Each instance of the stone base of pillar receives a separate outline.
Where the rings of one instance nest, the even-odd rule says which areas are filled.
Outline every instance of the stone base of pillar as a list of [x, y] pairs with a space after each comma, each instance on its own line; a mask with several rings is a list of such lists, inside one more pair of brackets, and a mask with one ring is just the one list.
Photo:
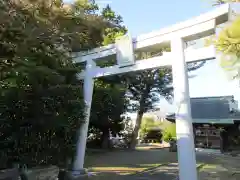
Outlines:
[[73, 171], [69, 170], [69, 171], [64, 170], [60, 170], [58, 179], [61, 180], [86, 180], [90, 178], [90, 174], [87, 169], [82, 169], [80, 170], [71, 170]]

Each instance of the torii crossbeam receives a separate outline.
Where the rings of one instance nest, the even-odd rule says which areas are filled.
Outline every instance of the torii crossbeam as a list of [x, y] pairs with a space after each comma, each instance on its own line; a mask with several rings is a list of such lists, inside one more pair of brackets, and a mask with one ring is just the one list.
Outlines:
[[[126, 36], [119, 40], [114, 44], [94, 49], [84, 53], [79, 53], [77, 58], [74, 60], [77, 62], [86, 62], [86, 67], [84, 72], [80, 73], [79, 78], [84, 80], [84, 99], [87, 107], [86, 110], [86, 118], [85, 123], [81, 126], [77, 148], [77, 153], [74, 165], [74, 170], [81, 172], [83, 168], [88, 128], [94, 83], [94, 78], [149, 69], [165, 66], [172, 66], [174, 91], [174, 101], [179, 107], [176, 113], [176, 129], [178, 148], [179, 176], [181, 180], [197, 180], [196, 162], [192, 124], [191, 111], [190, 106], [189, 87], [186, 66], [186, 62], [190, 62], [214, 59], [215, 57], [215, 51], [213, 46], [205, 47], [198, 49], [186, 49], [184, 46], [184, 42], [199, 39], [214, 34], [217, 25], [227, 22], [229, 17], [230, 8], [229, 4], [225, 4], [212, 11], [189, 20], [155, 32], [143, 35], [133, 39], [128, 36]], [[167, 45], [171, 46], [171, 52], [165, 53], [161, 56], [151, 58], [139, 61], [135, 61], [134, 56], [134, 52], [145, 52], [160, 48]], [[101, 68], [96, 66], [96, 61], [104, 58], [113, 57], [115, 54], [117, 57], [117, 64], [110, 67]]]

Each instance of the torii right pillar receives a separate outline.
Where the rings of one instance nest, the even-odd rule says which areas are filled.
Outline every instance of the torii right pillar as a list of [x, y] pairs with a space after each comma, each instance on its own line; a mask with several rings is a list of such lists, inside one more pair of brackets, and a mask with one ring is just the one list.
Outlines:
[[196, 158], [193, 132], [190, 101], [188, 77], [187, 66], [185, 61], [184, 52], [184, 40], [180, 37], [175, 37], [171, 41], [171, 50], [173, 57], [172, 71], [173, 75], [174, 93], [174, 101], [177, 106], [176, 119], [176, 130], [177, 138], [178, 152], [179, 174], [179, 180], [197, 180]]

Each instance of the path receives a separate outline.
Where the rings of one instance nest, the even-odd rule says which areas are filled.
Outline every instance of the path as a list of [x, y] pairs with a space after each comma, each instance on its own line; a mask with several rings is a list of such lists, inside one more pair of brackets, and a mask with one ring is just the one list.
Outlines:
[[[95, 155], [87, 158], [86, 166], [93, 172], [91, 179], [96, 180], [112, 179], [117, 180], [171, 180], [176, 179], [178, 171], [177, 162], [177, 157], [176, 153], [170, 152], [166, 149], [143, 149], [135, 151], [120, 151], [110, 152], [99, 155]], [[206, 154], [202, 153], [197, 153], [197, 162], [199, 169], [199, 174], [200, 180], [214, 180], [212, 179], [221, 180], [236, 180], [240, 178], [238, 173], [239, 165], [237, 159], [233, 164], [234, 158], [229, 159], [224, 156]], [[235, 165], [238, 166], [234, 168]]]

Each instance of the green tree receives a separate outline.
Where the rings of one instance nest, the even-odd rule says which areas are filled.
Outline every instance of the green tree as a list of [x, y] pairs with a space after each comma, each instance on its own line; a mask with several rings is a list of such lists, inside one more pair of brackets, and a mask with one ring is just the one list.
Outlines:
[[110, 132], [113, 136], [114, 135], [118, 134], [124, 128], [123, 119], [121, 116], [125, 111], [127, 109], [125, 108], [126, 102], [124, 97], [125, 95], [125, 89], [120, 86], [122, 85], [116, 84], [108, 84], [105, 82], [99, 80], [95, 82], [95, 87], [93, 95], [93, 101], [91, 110], [90, 127], [97, 129], [102, 133], [101, 138], [101, 144], [102, 148], [108, 148], [109, 146], [109, 138]]
[[167, 142], [169, 142], [171, 140], [176, 138], [176, 124], [174, 123], [168, 123], [165, 127], [163, 133], [163, 140]]
[[133, 131], [131, 144], [131, 148], [135, 148], [137, 141], [138, 133], [141, 126], [142, 118], [144, 113], [153, 109], [154, 108], [154, 104], [159, 101], [159, 95], [160, 95], [168, 99], [172, 98], [172, 88], [171, 84], [172, 82], [172, 78], [171, 69], [169, 68], [161, 68], [163, 69], [158, 69], [142, 71], [142, 72], [126, 76], [126, 83], [128, 88], [128, 92], [127, 93], [132, 102], [136, 102], [131, 104], [131, 111], [133, 111], [137, 112], [137, 114], [136, 123]]
[[[171, 68], [167, 67], [162, 67], [164, 68], [143, 71], [133, 74], [128, 74], [122, 77], [125, 80], [123, 80], [127, 87], [127, 94], [130, 99], [133, 103], [131, 103], [130, 110], [131, 111], [137, 112], [136, 124], [133, 131], [132, 135], [131, 148], [135, 148], [137, 141], [138, 133], [141, 126], [143, 114], [154, 109], [156, 103], [160, 101], [161, 97], [171, 102], [173, 96], [172, 77], [172, 73]], [[164, 48], [157, 52], [152, 52], [150, 55], [144, 56], [140, 54], [136, 54], [136, 57], [139, 57], [140, 59], [145, 58], [162, 55], [163, 52], [170, 51], [170, 48]], [[205, 61], [198, 63], [199, 62], [189, 63], [188, 66], [188, 71], [193, 71], [198, 69], [205, 65]]]
[[[217, 50], [221, 55], [221, 65], [226, 71], [230, 73], [230, 75], [233, 79], [238, 78], [239, 80], [240, 74], [240, 24], [240, 17], [237, 15], [235, 19], [232, 23], [229, 24], [224, 26], [218, 36], [211, 39], [210, 38], [210, 43], [214, 44]], [[239, 2], [238, 0], [225, 0], [223, 1], [216, 1], [216, 5], [222, 4], [226, 3]]]
[[0, 141], [2, 150], [0, 155], [1, 165], [3, 168], [13, 163], [17, 162], [31, 166], [42, 164], [52, 164], [61, 165], [68, 158], [74, 155], [75, 147], [74, 149], [76, 133], [84, 118], [84, 104], [82, 100], [82, 90], [81, 85], [77, 78], [77, 74], [81, 69], [74, 65], [71, 56], [72, 52], [77, 52], [93, 48], [99, 46], [103, 40], [103, 31], [112, 24], [104, 20], [102, 16], [93, 13], [97, 7], [88, 5], [83, 7], [84, 13], [81, 14], [77, 4], [65, 5], [62, 1], [44, 0], [14, 0], [10, 1], [0, 1], [1, 26], [0, 31], [0, 54], [1, 58], [0, 65], [0, 80], [1, 84], [0, 89], [0, 118], [1, 122], [0, 129]]
[[237, 18], [233, 23], [223, 29], [220, 33], [215, 42], [216, 49], [221, 53], [221, 65], [224, 69], [233, 73], [232, 76], [234, 79], [240, 77], [240, 32], [239, 34], [240, 28], [240, 18]]
[[125, 26], [122, 25], [123, 21], [122, 17], [114, 12], [108, 4], [102, 11], [101, 13], [104, 18], [105, 19], [113, 25], [105, 29], [104, 34], [104, 38], [103, 45], [107, 45], [115, 42], [115, 39], [126, 34], [127, 30], [125, 27]]
[[140, 134], [140, 138], [142, 139], [152, 130], [159, 129], [160, 131], [161, 126], [161, 122], [157, 121], [156, 121], [151, 117], [144, 117], [142, 121], [139, 133]]
[[[160, 70], [151, 70], [138, 73], [131, 75], [123, 75], [122, 77], [106, 78], [102, 78], [100, 84], [106, 83], [107, 84], [116, 83], [114, 84], [123, 82], [125, 85], [128, 97], [133, 101], [137, 102], [131, 105], [131, 110], [138, 112], [137, 124], [134, 129], [132, 137], [132, 147], [135, 147], [136, 140], [141, 122], [142, 117], [144, 113], [152, 109], [155, 102], [159, 101], [158, 95], [159, 93], [167, 98], [171, 98], [172, 94], [171, 81], [172, 77], [171, 74], [171, 70], [168, 68], [164, 68]], [[101, 13], [103, 18], [107, 21], [111, 23], [111, 26], [105, 29], [103, 39], [103, 45], [106, 45], [110, 43], [114, 43], [116, 38], [125, 34], [127, 30], [122, 24], [122, 18], [118, 15], [108, 6], [103, 9]], [[95, 96], [97, 97], [98, 92], [97, 88], [99, 88], [99, 100], [102, 96], [102, 85], [99, 87], [95, 85]], [[94, 107], [98, 107], [98, 111], [91, 112], [94, 114], [99, 111], [100, 112], [104, 112], [104, 109], [108, 106], [101, 106], [105, 108], [100, 109], [99, 105], [93, 105]], [[149, 57], [158, 55], [162, 55], [162, 51], [168, 51], [167, 48], [159, 52], [153, 52]], [[112, 62], [108, 62], [101, 62], [97, 65], [102, 66], [107, 66]], [[196, 63], [188, 69], [195, 70], [200, 65]], [[136, 58], [141, 59], [145, 58], [143, 55], [136, 53]], [[108, 122], [107, 120], [105, 121], [102, 120], [102, 122]], [[98, 125], [93, 125], [97, 128]], [[94, 82], [97, 83], [98, 79]], [[116, 105], [119, 102], [115, 102]], [[108, 132], [103, 134], [109, 134]], [[96, 118], [97, 116], [92, 115]], [[122, 109], [121, 107], [117, 109]], [[105, 91], [112, 92], [107, 90]], [[95, 103], [93, 100], [93, 104]], [[111, 96], [111, 94], [108, 95]]]
[[[126, 111], [126, 104], [127, 102], [125, 98], [125, 94], [126, 88], [122, 85], [120, 80], [115, 79], [111, 81], [107, 78], [100, 78], [95, 80], [95, 84], [93, 96], [92, 107], [90, 121], [90, 128], [96, 131], [101, 133], [100, 142], [101, 140], [101, 147], [105, 148], [109, 147], [109, 137], [110, 133], [114, 135], [118, 134], [124, 128], [123, 119], [121, 115]], [[122, 17], [118, 15], [113, 11], [108, 4], [100, 13], [102, 17], [105, 21], [111, 23], [103, 32], [103, 40], [102, 44], [105, 45], [112, 43], [114, 43], [116, 38], [120, 36], [125, 34], [127, 30], [122, 24]], [[111, 61], [109, 62], [100, 62], [96, 64], [101, 67], [107, 66], [112, 63]]]
[[2, 167], [7, 166], [15, 162], [28, 165], [49, 164], [55, 164], [59, 165], [74, 154], [74, 147], [76, 131], [79, 127], [84, 116], [83, 115], [84, 104], [82, 100], [82, 93], [78, 83], [76, 74], [80, 70], [75, 67], [69, 55], [71, 48], [71, 44], [62, 40], [70, 37], [62, 35], [61, 28], [57, 26], [57, 22], [50, 19], [47, 15], [56, 16], [63, 10], [55, 11], [41, 2], [35, 2], [26, 5], [25, 2], [15, 1], [1, 1], [0, 4], [1, 9], [0, 13], [2, 18], [0, 21], [1, 26], [0, 31], [1, 36], [0, 49], [0, 54], [1, 58], [0, 65], [1, 73], [0, 80], [1, 84], [0, 91], [1, 98], [0, 117], [1, 122], [0, 131], [0, 141], [2, 150], [1, 157]]

